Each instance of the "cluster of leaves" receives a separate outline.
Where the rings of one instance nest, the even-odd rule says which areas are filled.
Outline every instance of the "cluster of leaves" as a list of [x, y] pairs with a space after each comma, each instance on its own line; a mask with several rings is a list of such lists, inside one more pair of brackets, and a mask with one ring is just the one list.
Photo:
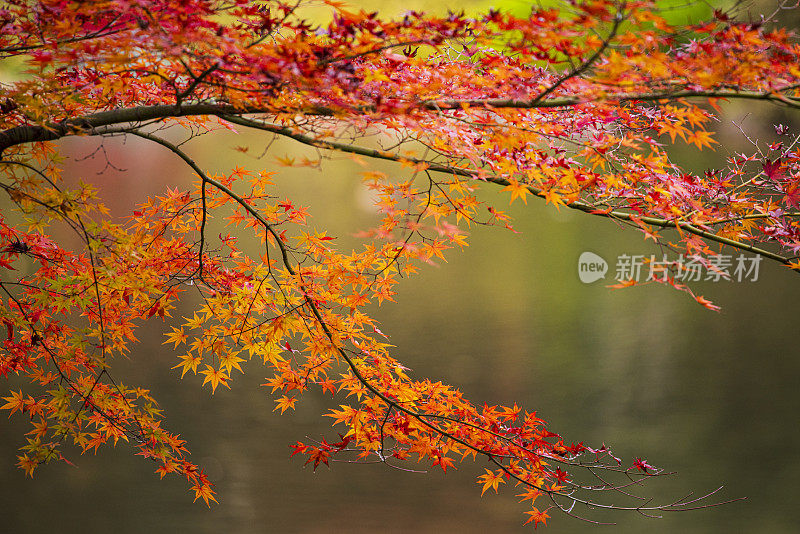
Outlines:
[[[531, 411], [472, 403], [451, 385], [413, 377], [390, 353], [387, 339], [364, 310], [370, 303], [392, 301], [397, 280], [466, 243], [467, 229], [479, 225], [511, 226], [508, 214], [477, 199], [478, 188], [497, 184], [515, 201], [538, 197], [555, 206], [630, 224], [654, 240], [712, 268], [713, 244], [729, 245], [800, 269], [800, 147], [782, 130], [785, 141], [730, 157], [727, 168], [696, 175], [672, 163], [663, 144], [679, 140], [703, 150], [716, 144], [708, 127], [719, 99], [761, 100], [800, 108], [800, 48], [794, 35], [763, 23], [738, 22], [718, 11], [711, 21], [679, 28], [667, 24], [651, 1], [573, 0], [560, 9], [540, 9], [523, 18], [493, 11], [477, 18], [409, 13], [395, 21], [326, 1], [334, 15], [328, 24], [315, 26], [303, 19], [303, 2], [228, 0], [127, 0], [88, 2], [11, 0], [0, 8], [0, 59], [22, 61], [23, 79], [3, 86], [0, 102], [0, 183], [17, 210], [0, 213], [0, 319], [6, 327], [0, 374], [24, 376], [24, 387], [5, 398], [3, 409], [28, 415], [33, 426], [18, 462], [30, 475], [39, 464], [60, 458], [68, 441], [84, 452], [123, 439], [158, 464], [157, 473], [185, 475], [198, 499], [216, 500], [210, 481], [190, 460], [180, 436], [162, 429], [162, 413], [147, 390], [117, 383], [110, 371], [114, 357], [134, 352], [136, 329], [147, 319], [168, 317], [187, 292], [199, 305], [166, 338], [180, 355], [173, 369], [202, 376], [202, 385], [226, 387], [254, 358], [271, 371], [265, 386], [276, 395], [276, 411], [292, 410], [304, 392], [313, 388], [343, 399], [328, 415], [342, 430], [337, 441], [299, 442], [292, 449], [315, 467], [343, 455], [395, 465], [414, 458], [447, 471], [458, 460], [483, 456], [492, 466], [477, 479], [484, 492], [510, 481], [521, 487], [534, 526], [545, 522], [552, 507], [573, 515], [576, 504], [649, 512], [690, 509], [696, 501], [653, 504], [622, 489], [660, 472], [639, 458], [627, 466], [606, 448], [567, 443]], [[207, 172], [163, 133], [171, 128], [193, 135], [237, 126], [315, 147], [323, 158], [333, 152], [400, 163], [398, 176], [366, 171], [362, 178], [375, 195], [380, 223], [360, 233], [365, 245], [349, 252], [338, 250], [334, 237], [309, 229], [306, 209], [277, 196], [274, 172], [237, 169], [219, 176]], [[91, 186], [66, 187], [55, 142], [66, 136], [105, 137], [136, 136], [172, 152], [198, 179], [189, 190], [172, 190], [139, 206], [124, 222], [114, 222]], [[257, 254], [238, 246], [234, 232], [239, 228], [262, 239]], [[629, 506], [612, 506], [585, 494], [624, 493], [635, 501]], [[232, 233], [213, 238], [206, 229], [213, 216], [226, 217]], [[660, 280], [715, 308], [671, 273]], [[57, 227], [69, 227], [79, 241], [52, 238]], [[580, 482], [580, 472], [592, 474], [592, 483]]]

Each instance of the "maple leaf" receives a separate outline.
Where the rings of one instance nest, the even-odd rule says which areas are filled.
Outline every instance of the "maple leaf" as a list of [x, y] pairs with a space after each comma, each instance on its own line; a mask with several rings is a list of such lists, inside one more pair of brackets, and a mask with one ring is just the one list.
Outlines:
[[307, 447], [304, 452], [309, 455], [309, 457], [305, 464], [313, 463], [313, 470], [315, 471], [318, 466], [322, 463], [329, 467], [328, 461], [331, 455], [330, 451], [326, 449], [319, 447]]
[[719, 312], [721, 310], [720, 306], [714, 304], [709, 300], [701, 296], [694, 296], [695, 300], [700, 304], [710, 310]]
[[544, 196], [546, 203], [552, 203], [559, 210], [561, 206], [566, 205], [563, 199], [563, 196], [557, 192], [552, 188], [551, 188], [544, 191]]
[[791, 208], [800, 209], [800, 181], [785, 189], [784, 203]]
[[636, 458], [633, 463], [632, 467], [642, 472], [647, 473], [651, 472], [655, 469], [653, 466], [647, 463], [647, 461], [641, 458]]
[[4, 405], [0, 406], [0, 409], [10, 410], [9, 415], [9, 419], [11, 415], [17, 411], [23, 412], [25, 408], [25, 404], [22, 391], [16, 393], [11, 390], [11, 396], [7, 397], [2, 397], [2, 400], [8, 401]]
[[17, 465], [24, 470], [27, 476], [33, 478], [33, 474], [34, 470], [39, 466], [39, 462], [29, 456], [28, 454], [17, 456], [18, 460]]
[[515, 199], [520, 198], [527, 206], [527, 196], [530, 192], [527, 185], [518, 181], [514, 179], [508, 179], [509, 184], [501, 191], [511, 191], [511, 199], [509, 203], [512, 204]]
[[532, 487], [526, 487], [525, 491], [517, 496], [523, 498], [518, 502], [523, 502], [529, 499], [533, 503], [542, 495], [542, 491], [536, 488]]
[[171, 369], [182, 368], [181, 377], [182, 379], [187, 371], [191, 370], [195, 375], [197, 372], [197, 368], [203, 359], [199, 356], [194, 356], [190, 354], [185, 354], [178, 357], [184, 361], [172, 367]]
[[223, 368], [216, 369], [206, 363], [206, 369], [199, 373], [205, 376], [202, 386], [210, 382], [212, 389], [212, 394], [214, 393], [218, 385], [221, 384], [231, 389], [227, 383], [229, 379], [227, 372]]
[[308, 447], [302, 443], [298, 441], [297, 443], [293, 445], [289, 445], [290, 448], [294, 449], [290, 457], [292, 457], [299, 453], [305, 453], [308, 449]]
[[438, 455], [434, 457], [433, 466], [439, 465], [446, 474], [448, 468], [452, 466], [455, 470], [453, 458], [443, 455]]
[[772, 161], [768, 159], [762, 162], [762, 167], [765, 175], [768, 180], [775, 182], [785, 179], [785, 168], [782, 164], [781, 158], [776, 159], [778, 160]]
[[280, 409], [282, 415], [289, 407], [294, 410], [297, 399], [296, 397], [287, 397], [285, 394], [275, 401], [277, 404], [273, 411]]
[[540, 511], [535, 507], [530, 511], [524, 513], [530, 516], [524, 524], [526, 525], [534, 521], [534, 528], [537, 528], [540, 523], [546, 525], [547, 520], [550, 516], [548, 515], [546, 510], [544, 511]]
[[638, 285], [637, 279], [632, 278], [631, 279], [623, 280], [616, 284], [605, 286], [612, 289], [621, 289], [633, 286]]
[[485, 469], [486, 474], [482, 475], [478, 477], [478, 484], [483, 484], [481, 495], [482, 497], [487, 489], [492, 488], [497, 494], [499, 484], [505, 484], [505, 480], [503, 480], [503, 475], [502, 471], [496, 473], [489, 469]]
[[283, 156], [281, 157], [277, 157], [275, 158], [278, 163], [282, 166], [284, 166], [291, 167], [295, 165], [295, 158], [287, 156]]
[[172, 473], [176, 471], [176, 466], [172, 461], [167, 461], [156, 469], [155, 473], [159, 474], [160, 478], [163, 479], [166, 474]]
[[210, 501], [218, 502], [214, 495], [215, 493], [209, 483], [201, 483], [199, 482], [191, 487], [191, 490], [195, 492], [195, 496], [194, 501], [201, 497], [209, 508], [210, 506]]
[[667, 133], [670, 137], [672, 142], [675, 142], [676, 135], [680, 135], [684, 139], [686, 139], [687, 134], [689, 131], [684, 125], [682, 121], [678, 122], [671, 122], [667, 121], [661, 123], [660, 128], [658, 134], [661, 135]]
[[239, 357], [237, 353], [232, 351], [227, 351], [220, 355], [219, 356], [220, 368], [225, 370], [225, 372], [229, 374], [234, 368], [243, 373], [244, 372], [239, 364], [245, 361], [245, 359]]
[[328, 392], [334, 397], [336, 393], [336, 388], [335, 384], [332, 380], [326, 379], [328, 380], [321, 381], [319, 384], [321, 388], [323, 393]]
[[185, 343], [188, 337], [185, 333], [183, 328], [178, 328], [172, 327], [172, 332], [167, 334], [166, 333], [167, 340], [162, 344], [174, 343], [173, 348], [177, 348], [178, 345]]

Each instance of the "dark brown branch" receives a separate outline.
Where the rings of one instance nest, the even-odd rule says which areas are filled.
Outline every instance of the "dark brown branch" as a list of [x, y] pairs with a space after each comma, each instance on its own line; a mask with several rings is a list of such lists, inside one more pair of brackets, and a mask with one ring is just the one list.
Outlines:
[[608, 36], [603, 41], [598, 49], [586, 60], [580, 65], [558, 79], [551, 85], [534, 98], [532, 102], [540, 102], [568, 80], [579, 76], [594, 64], [608, 48], [611, 42], [617, 34], [621, 23], [625, 18], [622, 12], [625, 8], [624, 2], [615, 16], [613, 24]]
[[[223, 117], [224, 119], [237, 124], [278, 134], [311, 146], [361, 155], [373, 158], [399, 162], [408, 162], [426, 166], [427, 170], [437, 172], [470, 177], [505, 186], [511, 185], [508, 180], [494, 176], [480, 170], [430, 163], [421, 159], [399, 155], [392, 152], [318, 139], [294, 131], [287, 127], [263, 123], [240, 117]], [[793, 259], [744, 243], [727, 238], [702, 229], [691, 223], [684, 221], [645, 216], [640, 216], [617, 210], [605, 212], [596, 207], [581, 201], [575, 201], [565, 206], [592, 215], [633, 222], [638, 221], [663, 228], [674, 228], [688, 232], [703, 238], [741, 250], [757, 254], [788, 266]], [[530, 193], [542, 199], [546, 198], [545, 193], [532, 185], [526, 186]]]
[[[277, 113], [281, 111], [261, 108], [239, 108], [226, 104], [204, 103], [177, 105], [156, 105], [103, 111], [46, 125], [27, 125], [14, 127], [0, 132], [0, 155], [8, 148], [19, 144], [35, 142], [50, 141], [73, 135], [102, 135], [106, 132], [98, 130], [105, 127], [139, 123], [170, 118], [224, 114]], [[330, 115], [334, 113], [327, 108], [310, 106], [306, 113], [320, 115]]]
[[[0, 157], [7, 148], [20, 144], [54, 140], [73, 135], [101, 135], [105, 132], [95, 130], [103, 127], [180, 117], [211, 115], [241, 116], [248, 114], [280, 113], [289, 112], [321, 116], [342, 115], [346, 110], [336, 110], [326, 106], [310, 104], [301, 109], [283, 109], [259, 107], [237, 107], [223, 103], [206, 102], [189, 104], [171, 105], [165, 104], [103, 111], [44, 125], [24, 125], [11, 128], [0, 132]], [[768, 92], [721, 90], [694, 91], [679, 90], [666, 92], [605, 94], [593, 96], [572, 96], [541, 100], [495, 99], [431, 100], [418, 103], [417, 108], [427, 110], [461, 109], [465, 106], [476, 107], [528, 109], [570, 107], [578, 105], [604, 101], [613, 102], [677, 100], [688, 98], [710, 98], [760, 100], [800, 109], [800, 98], [782, 94], [778, 91]], [[362, 106], [351, 110], [352, 115], [377, 112], [376, 106]]]

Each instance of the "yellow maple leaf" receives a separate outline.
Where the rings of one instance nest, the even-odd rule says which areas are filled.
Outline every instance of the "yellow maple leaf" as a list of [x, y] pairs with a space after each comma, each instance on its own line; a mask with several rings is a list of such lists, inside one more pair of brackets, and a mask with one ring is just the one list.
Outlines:
[[202, 359], [200, 356], [193, 356], [190, 354], [185, 354], [179, 357], [183, 362], [172, 367], [173, 370], [182, 366], [182, 370], [181, 379], [185, 375], [187, 371], [191, 370], [195, 374], [197, 374], [197, 368]]
[[238, 357], [237, 353], [227, 352], [219, 356], [221, 368], [226, 369], [224, 370], [229, 373], [232, 371], [233, 367], [243, 373], [240, 363], [246, 361], [242, 358]]
[[511, 191], [511, 196], [510, 205], [517, 198], [521, 198], [526, 205], [527, 201], [526, 197], [530, 192], [527, 185], [521, 183], [513, 179], [509, 179], [509, 185], [505, 187], [502, 191]]
[[167, 340], [161, 344], [174, 343], [174, 349], [180, 344], [185, 343], [188, 337], [185, 333], [183, 328], [177, 329], [179, 328], [172, 327], [173, 332], [166, 334]]
[[230, 389], [230, 387], [227, 383], [229, 376], [223, 369], [214, 369], [211, 365], [206, 365], [206, 369], [200, 372], [205, 378], [202, 385], [204, 385], [209, 382], [211, 383], [212, 393], [215, 392], [217, 386], [220, 384], [224, 385]]
[[17, 411], [24, 412], [24, 399], [21, 390], [17, 393], [11, 391], [11, 396], [7, 397], [2, 397], [2, 400], [8, 401], [2, 406], [0, 406], [0, 409], [6, 409], [11, 410], [9, 416]]

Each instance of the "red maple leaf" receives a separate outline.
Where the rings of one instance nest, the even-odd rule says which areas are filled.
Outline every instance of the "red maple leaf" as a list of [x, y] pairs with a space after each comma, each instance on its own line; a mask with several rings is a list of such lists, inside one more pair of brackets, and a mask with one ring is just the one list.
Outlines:
[[785, 170], [782, 166], [782, 162], [779, 157], [776, 161], [765, 160], [762, 164], [763, 170], [768, 180], [773, 181], [777, 181], [785, 179]]

